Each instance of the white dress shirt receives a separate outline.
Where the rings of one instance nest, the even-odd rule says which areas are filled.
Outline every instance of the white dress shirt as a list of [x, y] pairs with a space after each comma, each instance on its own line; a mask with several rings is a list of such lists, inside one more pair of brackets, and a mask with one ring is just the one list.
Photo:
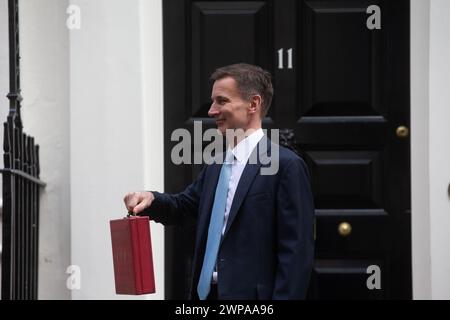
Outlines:
[[[226, 204], [224, 216], [224, 220], [222, 232], [223, 237], [226, 228], [229, 215], [230, 211], [238, 184], [242, 174], [252, 152], [264, 135], [263, 129], [259, 128], [237, 144], [231, 151], [235, 158], [232, 164]], [[213, 273], [213, 277], [212, 282], [217, 284], [217, 269], [215, 269]]]

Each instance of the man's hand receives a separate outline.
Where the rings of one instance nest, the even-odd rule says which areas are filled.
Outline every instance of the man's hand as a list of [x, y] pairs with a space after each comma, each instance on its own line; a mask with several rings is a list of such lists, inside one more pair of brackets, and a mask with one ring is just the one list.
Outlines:
[[124, 198], [124, 202], [127, 209], [129, 213], [138, 214], [145, 210], [146, 208], [150, 207], [154, 199], [154, 196], [152, 192], [130, 192], [132, 193], [127, 193]]

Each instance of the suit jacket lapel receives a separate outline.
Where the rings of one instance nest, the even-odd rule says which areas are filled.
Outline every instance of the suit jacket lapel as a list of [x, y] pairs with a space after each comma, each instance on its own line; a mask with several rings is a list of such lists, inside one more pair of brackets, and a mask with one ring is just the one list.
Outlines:
[[256, 164], [247, 164], [240, 178], [236, 191], [234, 195], [233, 201], [228, 218], [227, 224], [222, 241], [225, 237], [238, 212], [247, 193], [254, 179], [258, 173], [261, 166], [260, 156], [266, 154], [270, 149], [270, 140], [265, 136], [264, 136], [253, 151], [250, 159], [255, 156], [254, 153], [257, 153], [258, 155]]

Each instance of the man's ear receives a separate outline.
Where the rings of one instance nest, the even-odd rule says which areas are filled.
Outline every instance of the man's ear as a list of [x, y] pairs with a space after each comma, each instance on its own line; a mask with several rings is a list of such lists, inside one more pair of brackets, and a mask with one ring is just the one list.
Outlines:
[[254, 95], [251, 97], [250, 104], [250, 108], [249, 110], [251, 114], [257, 113], [261, 113], [261, 109], [262, 99], [260, 95]]

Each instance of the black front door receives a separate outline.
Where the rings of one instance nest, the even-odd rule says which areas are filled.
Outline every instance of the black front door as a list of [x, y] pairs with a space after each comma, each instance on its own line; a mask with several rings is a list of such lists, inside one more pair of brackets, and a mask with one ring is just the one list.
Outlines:
[[[166, 192], [179, 192], [194, 179], [199, 170], [198, 166], [173, 164], [170, 160], [171, 150], [176, 143], [169, 140], [174, 129], [184, 128], [194, 134], [193, 121], [202, 121], [204, 130], [215, 125], [206, 115], [210, 105], [211, 84], [208, 79], [213, 69], [232, 63], [245, 62], [259, 65], [272, 72], [275, 90], [273, 105], [263, 123], [264, 127], [280, 129], [280, 142], [301, 154], [310, 167], [316, 210], [316, 259], [309, 292], [310, 299], [364, 298], [370, 299], [411, 298], [410, 187], [408, 123], [409, 119], [409, 2], [405, 0], [391, 1], [305, 1], [287, 0], [245, 1], [217, 1], [163, 0], [164, 23], [165, 173]], [[166, 227], [166, 298], [185, 298], [190, 284], [190, 273], [195, 223], [188, 223], [186, 227]], [[373, 11], [366, 12], [370, 5], [378, 5]], [[369, 28], [374, 21], [378, 22], [377, 28]]]

